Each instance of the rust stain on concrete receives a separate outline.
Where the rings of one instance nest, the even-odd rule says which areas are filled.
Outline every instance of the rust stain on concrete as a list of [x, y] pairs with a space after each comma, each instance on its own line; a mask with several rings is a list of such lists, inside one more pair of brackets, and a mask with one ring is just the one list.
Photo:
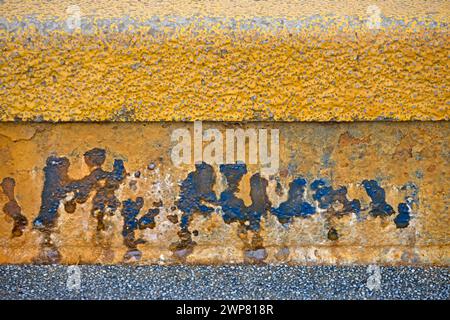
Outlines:
[[171, 136], [175, 129], [188, 128], [194, 134], [193, 125], [188, 123], [20, 124], [0, 124], [0, 176], [3, 180], [0, 201], [5, 209], [0, 221], [0, 263], [118, 263], [159, 264], [190, 263], [198, 264], [232, 263], [352, 264], [365, 263], [396, 264], [449, 264], [448, 198], [449, 122], [375, 123], [260, 123], [203, 123], [204, 129], [215, 128], [222, 132], [231, 128], [278, 128], [280, 137], [280, 163], [278, 172], [266, 174], [259, 164], [227, 163], [219, 165], [204, 163], [176, 166], [172, 163], [171, 152], [174, 146]]

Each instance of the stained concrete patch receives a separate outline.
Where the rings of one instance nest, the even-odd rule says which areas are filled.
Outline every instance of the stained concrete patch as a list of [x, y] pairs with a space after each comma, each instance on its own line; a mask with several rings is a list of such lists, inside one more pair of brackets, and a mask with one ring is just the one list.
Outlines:
[[[448, 191], [448, 138], [450, 127], [448, 122], [383, 123], [261, 123], [239, 124], [221, 123], [204, 123], [205, 131], [214, 128], [226, 138], [226, 131], [239, 128], [249, 133], [264, 129], [271, 134], [278, 131], [280, 138], [278, 172], [264, 177], [263, 164], [236, 164], [220, 165], [214, 161], [194, 166], [192, 157], [183, 166], [177, 167], [172, 158], [172, 151], [179, 146], [170, 137], [179, 129], [186, 129], [188, 142], [193, 124], [177, 123], [43, 124], [0, 124], [0, 179], [15, 180], [14, 199], [10, 193], [0, 192], [0, 206], [9, 206], [0, 216], [0, 263], [17, 264], [35, 263], [90, 264], [118, 264], [139, 258], [139, 264], [203, 264], [266, 263], [346, 265], [376, 263], [394, 265], [449, 265], [449, 234], [446, 198]], [[28, 222], [21, 236], [11, 237], [14, 224], [11, 218], [11, 208], [18, 212], [16, 201]], [[272, 143], [260, 135], [258, 139], [272, 148]], [[261, 150], [255, 142], [253, 150]], [[223, 145], [216, 150], [223, 154]], [[29, 138], [32, 127], [36, 133]]]

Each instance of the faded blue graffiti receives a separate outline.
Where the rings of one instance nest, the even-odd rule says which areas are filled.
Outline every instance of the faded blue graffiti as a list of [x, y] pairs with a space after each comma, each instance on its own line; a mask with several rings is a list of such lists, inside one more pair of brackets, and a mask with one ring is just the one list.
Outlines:
[[[296, 177], [290, 182], [286, 201], [282, 202], [277, 206], [273, 206], [268, 195], [268, 180], [255, 172], [250, 178], [250, 195], [251, 202], [248, 206], [238, 197], [239, 185], [248, 171], [245, 163], [226, 164], [220, 165], [219, 172], [226, 184], [218, 198], [215, 192], [216, 176], [214, 168], [208, 164], [203, 162], [195, 165], [195, 170], [189, 173], [181, 183], [178, 198], [171, 210], [179, 209], [182, 213], [180, 221], [172, 216], [167, 216], [172, 223], [179, 225], [178, 241], [170, 245], [171, 250], [182, 258], [191, 253], [196, 244], [192, 237], [198, 235], [198, 230], [189, 230], [194, 214], [209, 216], [214, 213], [220, 214], [226, 224], [237, 223], [239, 236], [243, 239], [247, 257], [254, 260], [263, 260], [266, 254], [260, 232], [262, 219], [271, 214], [282, 224], [287, 227], [296, 218], [306, 219], [317, 214], [324, 214], [325, 225], [328, 230], [328, 239], [334, 241], [339, 239], [339, 234], [330, 222], [333, 217], [338, 218], [353, 213], [359, 218], [362, 211], [367, 211], [370, 216], [384, 218], [396, 213], [392, 206], [386, 201], [386, 192], [376, 180], [363, 180], [361, 184], [371, 201], [367, 208], [362, 208], [360, 199], [349, 199], [347, 188], [343, 185], [335, 188], [325, 179], [317, 179], [309, 183], [304, 177]], [[124, 182], [127, 174], [123, 161], [115, 158], [112, 171], [102, 170], [106, 155], [105, 149], [94, 148], [84, 153], [84, 160], [90, 170], [89, 174], [78, 180], [71, 179], [68, 174], [70, 163], [66, 157], [51, 156], [47, 160], [44, 169], [44, 182], [39, 213], [33, 222], [33, 227], [41, 231], [44, 236], [43, 246], [47, 248], [53, 257], [53, 262], [57, 262], [59, 254], [52, 245], [50, 235], [57, 221], [59, 205], [63, 203], [66, 213], [74, 213], [78, 204], [85, 203], [93, 193], [91, 213], [97, 220], [97, 231], [105, 230], [103, 219], [106, 214], [114, 215], [119, 208], [123, 221], [122, 236], [128, 251], [125, 258], [140, 257], [138, 245], [146, 242], [140, 238], [136, 239], [135, 231], [156, 227], [155, 219], [163, 205], [161, 201], [157, 203], [144, 214], [139, 215], [144, 203], [142, 196], [120, 202], [115, 193]], [[418, 188], [414, 183], [408, 183], [400, 189], [406, 193], [405, 202], [398, 204], [398, 214], [393, 220], [397, 228], [407, 228], [410, 223], [413, 205], [418, 203]], [[4, 212], [15, 218], [14, 236], [19, 236], [26, 225], [19, 208], [14, 211], [9, 209]], [[4, 181], [2, 190], [8, 197], [11, 203], [16, 204], [12, 189]], [[280, 195], [283, 189], [277, 178], [276, 193]], [[134, 174], [135, 179], [140, 177], [140, 172]]]
[[288, 198], [285, 202], [281, 203], [279, 207], [275, 208], [271, 208], [271, 213], [276, 216], [281, 223], [287, 223], [291, 222], [294, 217], [307, 217], [314, 214], [316, 210], [314, 206], [305, 200], [305, 195], [307, 183], [306, 179], [302, 178], [295, 178], [290, 184], [288, 195]]
[[372, 200], [370, 212], [369, 212], [373, 217], [380, 216], [388, 216], [394, 214], [394, 210], [390, 204], [386, 203], [386, 198], [385, 191], [379, 186], [377, 181], [373, 180], [364, 180], [362, 183], [368, 195]]

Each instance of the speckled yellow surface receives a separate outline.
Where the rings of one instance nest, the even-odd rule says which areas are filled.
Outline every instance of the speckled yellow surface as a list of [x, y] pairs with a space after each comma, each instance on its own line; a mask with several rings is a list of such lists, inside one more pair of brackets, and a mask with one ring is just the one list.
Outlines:
[[314, 15], [357, 16], [364, 17], [367, 13], [367, 8], [372, 5], [378, 6], [384, 15], [405, 18], [432, 16], [440, 20], [449, 21], [450, 3], [444, 0], [391, 0], [385, 1], [373, 0], [326, 0], [322, 1], [306, 0], [299, 1], [293, 0], [210, 0], [206, 1], [190, 0], [122, 0], [118, 1], [106, 0], [81, 0], [75, 1], [69, 0], [53, 1], [31, 0], [4, 0], [0, 8], [0, 15], [8, 18], [21, 17], [32, 14], [42, 17], [65, 17], [67, 6], [78, 5], [83, 13], [97, 17], [106, 18], [128, 16], [134, 18], [147, 18], [152, 15], [157, 16], [174, 15], [187, 16], [196, 15], [238, 17], [270, 16], [275, 17], [293, 17]]
[[[0, 6], [0, 16], [4, 24], [14, 21], [24, 21], [22, 26], [9, 32], [0, 32], [0, 120], [93, 121], [159, 121], [192, 120], [233, 121], [239, 120], [316, 121], [398, 120], [448, 120], [450, 115], [449, 96], [449, 1], [322, 1], [318, 2], [288, 1], [180, 1], [175, 4], [164, 1], [102, 1], [78, 1], [81, 18], [111, 23], [106, 28], [96, 25], [87, 32], [68, 33], [63, 27], [70, 1], [45, 2], [37, 1], [5, 1]], [[385, 22], [377, 30], [367, 27], [368, 5], [377, 5]], [[62, 23], [48, 32], [39, 32], [35, 22], [51, 21]], [[291, 27], [297, 21], [304, 21], [305, 25]], [[124, 16], [134, 20], [124, 25]], [[149, 19], [150, 24], [138, 24]]]

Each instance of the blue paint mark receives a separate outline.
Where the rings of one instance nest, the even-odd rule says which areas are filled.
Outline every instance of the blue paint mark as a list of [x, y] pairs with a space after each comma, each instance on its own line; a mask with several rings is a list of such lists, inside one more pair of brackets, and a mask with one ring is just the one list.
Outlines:
[[[122, 235], [124, 239], [124, 244], [128, 249], [124, 256], [124, 260], [128, 260], [134, 258], [138, 260], [141, 258], [142, 254], [140, 250], [136, 247], [140, 244], [147, 243], [143, 238], [136, 239], [135, 232], [138, 228], [142, 229], [147, 227], [144, 222], [149, 220], [148, 218], [152, 219], [155, 215], [150, 212], [145, 215], [140, 219], [137, 218], [144, 204], [144, 199], [141, 197], [137, 197], [135, 201], [129, 199], [122, 202], [122, 207], [121, 214], [124, 219], [122, 231]], [[149, 217], [148, 215], [152, 215]]]
[[398, 209], [399, 213], [395, 218], [394, 221], [396, 225], [397, 228], [406, 228], [409, 224], [410, 219], [410, 215], [411, 211], [409, 206], [405, 203], [401, 203], [398, 205]]
[[142, 207], [143, 207], [144, 201], [142, 197], [137, 197], [135, 201], [129, 199], [122, 202], [122, 207], [121, 214], [124, 219], [122, 233], [123, 238], [124, 236], [125, 244], [129, 247], [134, 247], [134, 232], [138, 227], [139, 223], [137, 217], [139, 214]]
[[317, 191], [313, 195], [313, 199], [318, 201], [319, 203], [319, 208], [323, 209], [327, 209], [331, 204], [330, 201], [325, 201], [324, 197], [328, 196], [331, 193], [332, 189], [331, 187], [327, 186], [329, 184], [323, 179], [318, 179], [314, 181], [313, 181], [310, 186], [312, 190], [313, 190]]
[[33, 222], [33, 226], [37, 229], [48, 229], [53, 227], [57, 218], [60, 201], [64, 199], [66, 195], [65, 184], [69, 179], [67, 174], [70, 163], [68, 159], [64, 157], [54, 157], [52, 156], [47, 159], [45, 168], [44, 169], [44, 185], [41, 197], [41, 204], [39, 214]]
[[307, 183], [305, 179], [301, 178], [297, 178], [290, 183], [290, 188], [288, 194], [288, 198], [285, 202], [281, 203], [279, 207], [271, 209], [271, 213], [277, 217], [280, 223], [287, 223], [291, 222], [293, 217], [308, 217], [316, 212], [314, 207], [309, 203], [304, 200], [304, 195], [306, 188]]
[[111, 179], [113, 179], [116, 181], [120, 182], [125, 178], [126, 172], [123, 161], [119, 159], [116, 159], [114, 160], [113, 169], [110, 175], [109, 175]]
[[202, 202], [217, 203], [216, 195], [213, 190], [213, 187], [215, 183], [215, 174], [211, 165], [210, 165], [203, 162], [195, 165], [196, 169], [194, 172], [189, 173], [186, 179], [182, 182], [181, 187], [179, 200], [177, 202], [177, 206], [183, 213], [181, 220], [181, 228], [184, 230], [188, 230], [189, 224], [193, 213], [197, 212], [206, 215], [213, 212], [214, 208], [203, 204]]
[[335, 190], [323, 179], [318, 179], [313, 181], [310, 188], [316, 192], [313, 195], [313, 199], [318, 201], [320, 209], [330, 209], [334, 203], [339, 202], [344, 207], [340, 210], [333, 209], [334, 213], [338, 215], [349, 214], [347, 213], [354, 212], [359, 215], [361, 208], [360, 201], [356, 199], [350, 201], [347, 197], [347, 187], [340, 187]]
[[394, 222], [397, 228], [405, 228], [409, 226], [409, 222], [411, 218], [411, 209], [414, 204], [419, 204], [418, 193], [418, 188], [413, 182], [409, 182], [402, 186], [401, 190], [406, 191], [411, 194], [405, 197], [405, 203], [400, 203], [398, 206], [398, 215], [395, 217]]
[[158, 208], [150, 208], [145, 215], [140, 218], [138, 223], [139, 225], [139, 229], [144, 229], [148, 228], [152, 229], [156, 226], [155, 217], [160, 213], [160, 209]]
[[103, 186], [93, 187], [96, 191], [92, 201], [93, 204], [91, 210], [91, 214], [97, 218], [97, 230], [105, 230], [104, 220], [103, 222], [104, 217], [107, 212], [112, 216], [120, 206], [120, 202], [115, 195], [115, 191], [118, 190], [126, 175], [126, 171], [122, 160], [116, 159], [115, 158], [112, 172], [106, 172], [100, 169], [102, 173], [101, 177], [105, 181]]
[[264, 178], [261, 177], [259, 173], [254, 174], [250, 179], [251, 190], [250, 191], [250, 197], [252, 201], [251, 205], [246, 207], [243, 200], [235, 196], [235, 193], [239, 191], [238, 186], [242, 178], [247, 172], [246, 164], [238, 163], [236, 164], [229, 164], [221, 165], [220, 168], [221, 173], [225, 176], [227, 183], [227, 188], [221, 193], [219, 203], [222, 208], [224, 221], [227, 223], [238, 221], [242, 223], [248, 222], [247, 229], [254, 231], [259, 231], [261, 218], [262, 216], [266, 216], [267, 212], [270, 211], [271, 203], [268, 198], [267, 191], [268, 181]]
[[[50, 229], [54, 226], [57, 218], [59, 205], [68, 194], [73, 193], [74, 195], [73, 199], [64, 204], [66, 212], [73, 213], [76, 209], [76, 205], [87, 201], [91, 192], [96, 191], [92, 201], [92, 205], [91, 214], [97, 217], [97, 230], [104, 230], [103, 217], [108, 210], [113, 214], [120, 205], [120, 201], [116, 197], [114, 193], [120, 186], [125, 177], [126, 173], [122, 160], [115, 159], [112, 172], [103, 171], [102, 166], [105, 160], [105, 149], [94, 148], [88, 151], [84, 154], [84, 159], [91, 171], [88, 175], [78, 180], [72, 180], [68, 175], [68, 170], [70, 166], [69, 160], [64, 157], [49, 157], [44, 168], [44, 186], [41, 198], [41, 205], [39, 213], [33, 223], [34, 228], [41, 230]], [[102, 180], [104, 181], [104, 186], [97, 183]]]
[[[226, 180], [227, 186], [218, 200], [213, 189], [216, 179], [213, 167], [203, 162], [195, 165], [195, 171], [189, 173], [180, 186], [180, 194], [176, 205], [182, 212], [179, 235], [181, 241], [172, 245], [175, 251], [180, 251], [180, 255], [188, 254], [195, 244], [191, 237], [189, 226], [193, 213], [199, 213], [206, 216], [214, 212], [214, 205], [220, 205], [223, 213], [222, 217], [225, 223], [240, 222], [240, 232], [254, 231], [254, 238], [250, 246], [251, 250], [261, 249], [263, 241], [259, 234], [262, 217], [267, 217], [268, 212], [277, 217], [279, 222], [285, 224], [290, 223], [296, 217], [306, 218], [316, 213], [316, 208], [305, 199], [307, 180], [302, 177], [295, 178], [289, 185], [288, 199], [273, 209], [267, 193], [268, 181], [258, 173], [253, 174], [250, 180], [250, 192], [251, 204], [247, 207], [242, 199], [235, 196], [239, 191], [239, 185], [244, 175], [248, 174], [246, 165], [242, 163], [220, 165], [220, 171]], [[102, 169], [106, 154], [104, 149], [94, 148], [84, 154], [86, 164], [90, 169], [90, 173], [81, 179], [73, 180], [68, 176], [69, 160], [64, 157], [49, 157], [44, 168], [44, 186], [39, 214], [33, 222], [34, 227], [43, 231], [49, 230], [55, 225], [59, 206], [70, 192], [74, 194], [73, 199], [64, 203], [66, 211], [71, 213], [75, 211], [77, 203], [84, 203], [95, 190], [91, 213], [98, 219], [98, 231], [103, 229], [103, 215], [109, 212], [113, 214], [122, 205], [121, 215], [125, 218], [122, 233], [125, 245], [135, 253], [137, 244], [145, 242], [141, 239], [135, 239], [135, 230], [155, 227], [155, 218], [160, 212], [158, 208], [149, 209], [145, 215], [138, 217], [143, 205], [143, 198], [139, 197], [134, 201], [129, 199], [120, 203], [114, 193], [123, 182], [127, 174], [122, 160], [115, 159], [112, 171], [108, 172]], [[316, 179], [309, 186], [314, 192], [313, 197], [318, 203], [318, 207], [338, 216], [354, 212], [358, 218], [361, 210], [360, 200], [348, 200], [347, 188], [342, 186], [335, 189], [324, 179]], [[376, 180], [364, 180], [362, 184], [371, 199], [369, 215], [385, 217], [395, 213], [394, 209], [387, 203], [384, 189], [380, 187]], [[418, 203], [418, 188], [414, 183], [408, 183], [401, 188], [412, 193], [398, 207], [399, 215], [393, 220], [398, 228], [406, 228], [410, 223], [412, 203]], [[330, 240], [338, 239], [337, 231], [332, 226], [328, 233]], [[330, 164], [329, 154], [324, 154], [324, 163]], [[277, 178], [277, 193], [281, 193], [281, 186]], [[422, 178], [423, 172], [417, 171], [417, 177]], [[199, 233], [194, 231], [194, 237]]]
[[386, 197], [384, 189], [378, 185], [377, 181], [373, 180], [364, 180], [362, 183], [368, 195], [372, 199], [370, 214], [375, 217], [380, 216], [388, 216], [394, 214], [395, 212], [391, 205], [386, 203]]
[[235, 193], [239, 191], [238, 187], [240, 182], [242, 178], [247, 172], [247, 168], [245, 164], [224, 164], [220, 166], [220, 171], [226, 179], [227, 187], [220, 195], [219, 204], [221, 205], [223, 213], [223, 219], [225, 223], [230, 223], [235, 221], [239, 221], [243, 222], [247, 219], [246, 212], [246, 207], [243, 200], [237, 197], [236, 197]]
[[259, 173], [255, 173], [250, 179], [251, 190], [250, 191], [250, 195], [252, 203], [248, 208], [247, 212], [248, 216], [248, 221], [250, 222], [249, 229], [255, 231], [260, 231], [260, 225], [261, 217], [266, 216], [271, 207], [271, 203], [268, 197], [267, 192], [268, 181], [264, 178], [261, 177]]

